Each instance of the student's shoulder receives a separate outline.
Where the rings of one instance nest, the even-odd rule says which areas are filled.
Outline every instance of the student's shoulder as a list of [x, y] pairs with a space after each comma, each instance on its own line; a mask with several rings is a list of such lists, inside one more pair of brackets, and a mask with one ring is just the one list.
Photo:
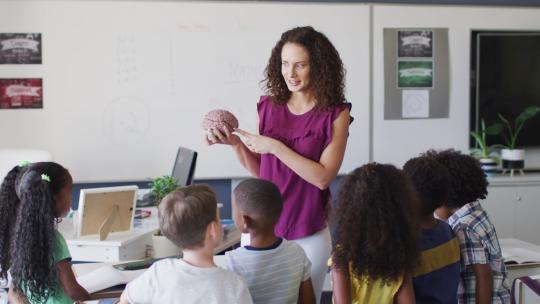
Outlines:
[[285, 248], [288, 250], [304, 251], [302, 247], [297, 243], [293, 241], [285, 240], [287, 239], [282, 239], [281, 247]]
[[291, 241], [288, 241], [284, 239], [281, 245], [283, 247], [283, 251], [297, 255], [302, 256], [307, 258], [307, 256], [304, 250], [300, 245], [295, 242]]
[[153, 267], [169, 267], [179, 264], [180, 260], [177, 258], [165, 258], [157, 261], [152, 264]]
[[228, 258], [234, 258], [241, 257], [245, 256], [248, 252], [247, 251], [244, 247], [238, 247], [238, 248], [225, 252], [225, 257]]
[[171, 273], [175, 273], [182, 272], [182, 266], [178, 258], [167, 258], [166, 259], [162, 259], [155, 262], [147, 269], [147, 271], [153, 273], [157, 276], [166, 276], [170, 274]]
[[473, 231], [480, 234], [484, 233], [489, 230], [493, 229], [493, 225], [489, 217], [486, 212], [482, 211], [480, 212], [474, 212], [467, 215], [460, 219], [460, 224], [461, 228], [466, 231]]
[[436, 230], [444, 234], [454, 234], [453, 230], [450, 224], [444, 221], [437, 219], [438, 223], [436, 227]]
[[242, 277], [238, 274], [231, 270], [225, 269], [220, 268], [219, 272], [214, 276], [214, 280], [219, 284], [223, 285], [224, 284], [230, 284], [230, 286], [241, 286], [239, 287], [245, 286], [245, 282]]
[[485, 213], [481, 214], [476, 212], [471, 212], [473, 213], [469, 213], [462, 215], [458, 215], [454, 214], [448, 219], [448, 223], [454, 231], [462, 229], [473, 229], [479, 225], [486, 220]]

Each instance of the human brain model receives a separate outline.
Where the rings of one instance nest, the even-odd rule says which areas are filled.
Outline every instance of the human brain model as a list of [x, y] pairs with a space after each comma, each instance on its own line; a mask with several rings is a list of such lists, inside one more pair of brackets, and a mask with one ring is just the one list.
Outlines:
[[222, 130], [225, 125], [230, 131], [232, 131], [237, 128], [238, 128], [239, 124], [237, 118], [230, 112], [226, 110], [221, 109], [217, 109], [209, 112], [205, 115], [202, 122], [202, 126], [204, 130], [208, 130], [212, 128], [216, 128]]

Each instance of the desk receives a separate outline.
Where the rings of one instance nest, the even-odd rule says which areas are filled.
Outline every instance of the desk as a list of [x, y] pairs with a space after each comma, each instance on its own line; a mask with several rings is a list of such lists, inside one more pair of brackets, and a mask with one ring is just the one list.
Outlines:
[[[86, 236], [82, 238], [76, 238], [75, 230], [76, 224], [75, 219], [77, 218], [76, 214], [69, 218], [64, 219], [58, 226], [58, 229], [66, 239], [73, 261], [102, 262], [112, 262], [116, 263], [125, 261], [142, 259], [150, 257], [149, 250], [153, 246], [152, 237], [158, 230], [159, 225], [156, 207], [138, 208], [139, 209], [150, 211], [150, 217], [142, 219], [135, 219], [133, 232], [127, 233], [110, 234], [106, 241], [99, 241], [97, 236]], [[236, 229], [230, 231], [218, 247], [214, 248], [216, 254], [225, 250], [240, 242], [241, 233]]]
[[[530, 264], [526, 264], [506, 265], [508, 273], [509, 282], [512, 283], [514, 279], [518, 277], [525, 276], [540, 275], [540, 263], [532, 263]], [[509, 238], [503, 238], [499, 240], [499, 241], [503, 255], [506, 248], [523, 248], [540, 254], [540, 246], [517, 239]]]
[[70, 252], [74, 261], [103, 262], [117, 262], [131, 260], [142, 259], [148, 256], [147, 251], [148, 246], [152, 246], [152, 236], [158, 229], [157, 208], [146, 208], [151, 211], [151, 216], [147, 219], [134, 221], [134, 227], [132, 232], [111, 233], [105, 241], [99, 241], [98, 236], [86, 236], [78, 238], [76, 233], [78, 215], [75, 211], [71, 216], [62, 220], [58, 226], [58, 231], [64, 236]]

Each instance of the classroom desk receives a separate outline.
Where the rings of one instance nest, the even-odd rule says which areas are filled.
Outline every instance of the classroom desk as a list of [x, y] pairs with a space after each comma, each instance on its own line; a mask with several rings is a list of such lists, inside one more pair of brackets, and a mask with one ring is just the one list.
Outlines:
[[[151, 257], [147, 250], [152, 244], [152, 235], [158, 231], [158, 226], [157, 207], [149, 207], [147, 208], [137, 208], [139, 209], [151, 211], [151, 216], [147, 218], [135, 220], [132, 236], [130, 238], [129, 242], [121, 241], [121, 234], [116, 235], [112, 234], [108, 237], [106, 241], [101, 242], [97, 240], [97, 236], [92, 238], [89, 242], [87, 237], [83, 240], [75, 238], [75, 225], [76, 213], [72, 218], [64, 219], [59, 225], [58, 229], [64, 236], [71, 254], [72, 254], [72, 261], [98, 262], [111, 262], [120, 263], [124, 261]], [[241, 234], [237, 229], [232, 229], [214, 251], [217, 254], [231, 247], [240, 242]], [[120, 250], [115, 247], [124, 248], [132, 257], [128, 258], [113, 259], [116, 255], [111, 254], [111, 250], [115, 249]], [[94, 254], [89, 254], [87, 244], [98, 246], [102, 244], [105, 248], [103, 252], [97, 252]], [[112, 244], [110, 247], [106, 244]]]
[[[506, 265], [508, 273], [509, 282], [512, 283], [515, 278], [523, 276], [531, 276], [540, 274], [540, 263], [531, 263], [529, 264], [524, 264]], [[511, 238], [503, 238], [499, 240], [499, 242], [504, 256], [505, 249], [512, 248], [523, 248], [534, 252], [540, 254], [540, 246], [517, 239]]]

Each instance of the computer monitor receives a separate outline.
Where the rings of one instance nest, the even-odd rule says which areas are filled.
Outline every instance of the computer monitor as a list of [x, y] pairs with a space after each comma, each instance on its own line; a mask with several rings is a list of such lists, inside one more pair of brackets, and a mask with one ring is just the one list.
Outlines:
[[197, 152], [183, 147], [179, 147], [176, 158], [171, 175], [177, 180], [179, 186], [186, 186], [191, 184], [194, 175], [196, 164], [197, 156]]
[[78, 213], [79, 217], [77, 232], [78, 237], [93, 235], [99, 235], [100, 240], [105, 240], [110, 232], [130, 232], [133, 230], [134, 214], [138, 188], [137, 186], [121, 186], [119, 187], [111, 187], [87, 189], [82, 189], [80, 193]]

